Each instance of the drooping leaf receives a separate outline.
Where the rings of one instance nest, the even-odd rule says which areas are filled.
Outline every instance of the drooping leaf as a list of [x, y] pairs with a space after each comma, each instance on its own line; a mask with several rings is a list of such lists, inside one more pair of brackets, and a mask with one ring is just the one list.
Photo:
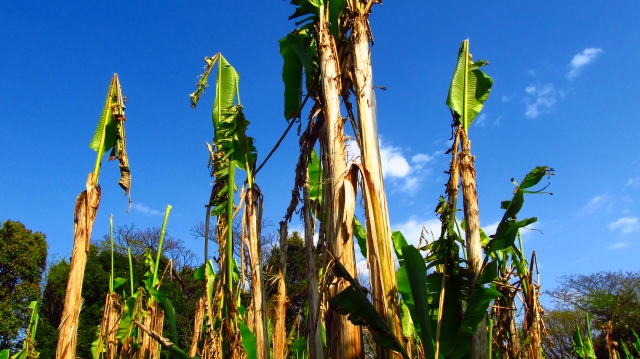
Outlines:
[[525, 189], [532, 187], [539, 183], [545, 176], [553, 174], [552, 170], [547, 166], [537, 166], [529, 173], [525, 177], [519, 186], [520, 188]]
[[393, 231], [392, 234], [392, 240], [397, 258], [400, 260], [404, 260], [403, 253], [403, 248], [407, 246], [408, 244], [405, 238], [401, 232], [399, 231]]
[[465, 356], [471, 347], [469, 341], [464, 339], [467, 335], [475, 333], [479, 324], [487, 314], [487, 310], [491, 302], [502, 294], [494, 289], [487, 288], [477, 285], [474, 289], [470, 297], [463, 315], [463, 319], [459, 329], [458, 338], [452, 357], [455, 359], [461, 358]]
[[356, 238], [359, 247], [364, 258], [367, 258], [366, 234], [366, 230], [364, 228], [355, 216], [354, 215], [353, 222], [353, 233]]
[[257, 350], [256, 340], [254, 335], [248, 327], [242, 320], [238, 320], [238, 328], [239, 328], [242, 340], [242, 344], [245, 351], [246, 357], [248, 359], [255, 359]]
[[479, 284], [486, 284], [490, 283], [498, 277], [498, 270], [497, 263], [496, 261], [492, 261], [487, 264], [484, 268], [482, 272], [478, 277], [476, 283]]
[[175, 310], [170, 299], [157, 289], [152, 288], [150, 293], [157, 302], [163, 306], [166, 315], [168, 319], [172, 337], [172, 342], [177, 343], [178, 342], [177, 323]]
[[407, 338], [412, 338], [416, 331], [409, 309], [403, 300], [400, 303], [401, 321], [403, 336]]
[[420, 334], [426, 357], [431, 358], [435, 356], [434, 341], [434, 335], [432, 334], [431, 321], [429, 307], [429, 296], [427, 284], [426, 269], [425, 261], [420, 254], [420, 252], [412, 245], [402, 247], [402, 252], [413, 299], [414, 301], [416, 318], [414, 318], [414, 322], [418, 322], [420, 326]]
[[337, 44], [338, 43], [341, 29], [339, 25], [340, 25], [339, 18], [345, 6], [347, 0], [330, 0], [329, 3], [329, 30], [331, 34], [332, 34]]
[[517, 236], [519, 229], [524, 227], [537, 221], [537, 217], [531, 217], [521, 221], [513, 220], [503, 221], [499, 224], [495, 234], [492, 240], [489, 244], [489, 251], [495, 252], [497, 251], [501, 251], [514, 246], [516, 236]]
[[485, 101], [488, 97], [493, 83], [492, 79], [479, 69], [488, 63], [482, 60], [473, 62], [469, 53], [469, 39], [463, 41], [460, 47], [458, 55], [458, 60], [451, 83], [446, 103], [458, 115], [465, 131], [467, 131], [472, 122], [481, 110]]
[[396, 351], [402, 354], [403, 358], [408, 359], [408, 355], [401, 344], [387, 325], [385, 321], [375, 309], [362, 290], [359, 284], [353, 278], [339, 261], [335, 259], [334, 272], [338, 277], [345, 278], [351, 285], [330, 299], [330, 306], [339, 313], [344, 315], [348, 315], [348, 319], [355, 325], [366, 325], [371, 333], [377, 345]]
[[484, 287], [477, 285], [473, 291], [463, 315], [463, 320], [460, 329], [461, 333], [470, 334], [474, 334], [476, 331], [478, 326], [485, 316], [490, 303], [495, 299], [501, 296], [501, 293], [493, 289]]
[[314, 22], [319, 13], [319, 7], [324, 5], [323, 4], [322, 0], [292, 0], [290, 3], [297, 6], [295, 12], [288, 19], [293, 19], [307, 15], [314, 15], [309, 19], [305, 19], [305, 21], [310, 20]]
[[126, 283], [127, 279], [119, 277], [117, 278], [115, 278], [114, 281], [113, 288], [114, 290], [121, 286], [122, 284]]
[[315, 149], [311, 152], [311, 161], [308, 165], [307, 170], [309, 178], [309, 183], [310, 201], [318, 201], [319, 204], [321, 204], [322, 198], [322, 172], [321, 163]]
[[279, 40], [280, 48], [280, 53], [283, 59], [282, 78], [285, 87], [284, 94], [284, 117], [288, 120], [293, 118], [296, 114], [300, 106], [302, 97], [302, 73], [303, 65], [301, 60], [292, 47], [289, 39], [291, 35], [290, 34]]

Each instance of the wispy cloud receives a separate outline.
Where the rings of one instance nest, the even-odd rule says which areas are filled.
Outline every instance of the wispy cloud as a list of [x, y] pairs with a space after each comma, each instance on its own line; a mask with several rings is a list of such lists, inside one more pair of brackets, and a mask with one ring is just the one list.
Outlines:
[[610, 204], [612, 199], [609, 194], [605, 193], [606, 194], [599, 195], [592, 198], [586, 205], [581, 208], [581, 213], [586, 214], [590, 214], [597, 210], [605, 205]]
[[615, 250], [624, 248], [628, 246], [629, 246], [629, 244], [625, 242], [617, 242], [613, 244], [608, 246], [607, 248], [611, 250]]
[[494, 126], [499, 126], [500, 124], [501, 119], [505, 116], [503, 115], [500, 116], [495, 119], [497, 120], [494, 120], [493, 125]]
[[524, 99], [526, 106], [525, 115], [529, 118], [536, 118], [541, 114], [550, 112], [553, 108], [557, 101], [558, 93], [553, 83], [548, 83], [542, 86], [534, 85], [530, 85], [524, 89], [527, 95]]
[[640, 177], [634, 177], [636, 178], [631, 178], [627, 181], [625, 186], [629, 186], [635, 188], [639, 188], [640, 186]]
[[622, 217], [616, 221], [609, 223], [608, 227], [610, 231], [620, 230], [621, 234], [625, 235], [640, 231], [640, 225], [638, 217]]
[[434, 238], [438, 238], [440, 234], [441, 222], [437, 219], [421, 219], [416, 216], [412, 216], [405, 222], [392, 225], [392, 229], [401, 231], [408, 243], [417, 246], [424, 226], [428, 232], [425, 234], [430, 242], [432, 241], [432, 233]]
[[602, 48], [591, 48], [587, 48], [575, 55], [569, 65], [570, 70], [566, 75], [567, 79], [571, 80], [577, 77], [581, 74], [583, 68], [587, 65], [593, 62], [593, 61], [598, 55], [602, 53]]
[[473, 124], [480, 127], [484, 127], [486, 124], [487, 120], [487, 116], [484, 112], [483, 114], [480, 114], [473, 122]]
[[502, 98], [502, 102], [508, 102], [514, 98], [516, 96], [514, 95], [503, 95]]
[[139, 212], [143, 214], [156, 216], [161, 216], [163, 213], [157, 210], [151, 208], [141, 203], [135, 203], [132, 208], [134, 211]]

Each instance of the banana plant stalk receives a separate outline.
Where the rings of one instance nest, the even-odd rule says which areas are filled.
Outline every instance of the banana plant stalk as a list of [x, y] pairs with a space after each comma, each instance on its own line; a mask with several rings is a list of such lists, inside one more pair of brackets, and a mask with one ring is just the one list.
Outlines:
[[[350, 39], [353, 51], [353, 81], [355, 88], [358, 119], [358, 134], [357, 138], [360, 149], [362, 162], [362, 170], [367, 236], [367, 245], [371, 287], [373, 297], [378, 299], [373, 302], [374, 306], [392, 330], [396, 337], [401, 338], [402, 328], [399, 320], [394, 258], [392, 252], [391, 230], [381, 164], [377, 126], [375, 93], [373, 86], [370, 41], [372, 40], [369, 25], [369, 13], [364, 13], [368, 7], [358, 0], [351, 0], [348, 5], [351, 9], [352, 27]], [[395, 356], [392, 350], [377, 346], [377, 358], [391, 358]]]
[[[467, 254], [467, 267], [469, 271], [469, 288], [473, 290], [482, 267], [483, 257], [480, 233], [480, 226], [478, 200], [476, 188], [476, 174], [473, 157], [471, 153], [471, 142], [468, 136], [469, 127], [482, 108], [489, 95], [493, 80], [478, 69], [488, 63], [482, 60], [474, 63], [469, 52], [469, 39], [462, 42], [458, 55], [458, 61], [451, 84], [447, 100], [447, 104], [453, 111], [457, 127], [461, 127], [460, 138], [462, 150], [459, 154], [459, 166], [462, 185]], [[486, 330], [486, 320], [483, 320], [472, 338], [472, 359], [482, 359], [487, 357], [488, 350]]]
[[248, 233], [248, 244], [251, 267], [251, 287], [254, 316], [254, 331], [256, 342], [256, 359], [269, 359], [270, 355], [269, 346], [269, 339], [267, 326], [266, 294], [265, 289], [262, 256], [260, 245], [260, 225], [262, 221], [262, 196], [254, 183], [254, 188], [248, 188], [246, 198], [246, 210]]
[[[321, 142], [324, 180], [323, 187], [323, 197], [325, 236], [328, 249], [344, 266], [351, 276], [355, 276], [356, 272], [352, 222], [355, 208], [355, 190], [353, 185], [345, 183], [347, 172], [345, 148], [344, 121], [340, 114], [340, 95], [341, 87], [340, 69], [334, 36], [330, 33], [323, 6], [319, 6], [319, 22], [316, 29], [320, 68], [322, 76], [321, 86], [324, 103], [324, 114], [325, 124], [321, 134]], [[348, 318], [330, 309], [327, 327], [331, 357], [335, 359], [354, 358], [362, 358], [364, 353], [361, 328], [352, 324]], [[349, 285], [341, 279], [337, 285], [332, 285], [330, 291], [331, 298]]]
[[303, 210], [305, 234], [305, 255], [307, 267], [308, 295], [308, 301], [309, 313], [307, 321], [309, 352], [309, 359], [320, 359], [324, 358], [324, 350], [322, 341], [321, 324], [319, 313], [320, 305], [318, 287], [318, 274], [316, 266], [316, 249], [314, 243], [314, 238], [316, 222], [312, 212], [311, 191], [310, 187], [314, 186], [314, 193], [316, 201], [320, 196], [321, 171], [320, 162], [315, 151], [312, 151], [312, 160], [308, 167], [305, 184], [303, 188]]
[[89, 173], [86, 183], [86, 189], [77, 197], [74, 213], [74, 243], [70, 266], [69, 277], [66, 290], [56, 351], [56, 359], [75, 359], [77, 333], [84, 275], [92, 230], [100, 202], [101, 189], [97, 182], [104, 153], [111, 150], [110, 159], [119, 159], [121, 175], [119, 183], [129, 198], [129, 203], [131, 207], [130, 188], [130, 173], [126, 148], [124, 125], [126, 119], [124, 115], [124, 99], [117, 74], [114, 74], [108, 90], [106, 99], [94, 137], [90, 145], [97, 153], [96, 163], [93, 172]]

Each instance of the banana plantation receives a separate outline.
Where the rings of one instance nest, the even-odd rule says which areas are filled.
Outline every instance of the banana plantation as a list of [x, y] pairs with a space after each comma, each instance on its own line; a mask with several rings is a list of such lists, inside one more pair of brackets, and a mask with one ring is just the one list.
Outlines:
[[[242, 84], [238, 70], [220, 52], [207, 57], [194, 92], [189, 95], [191, 107], [200, 111], [204, 100], [213, 97], [212, 119], [213, 141], [207, 145], [212, 188], [204, 211], [204, 257], [193, 274], [204, 294], [195, 302], [195, 312], [179, 313], [163, 290], [163, 281], [172, 274], [172, 263], [162, 265], [164, 234], [170, 226], [171, 205], [167, 205], [157, 250], [144, 254], [145, 275], [135, 279], [131, 257], [129, 278], [116, 277], [113, 270], [113, 235], [111, 274], [101, 322], [90, 351], [95, 359], [137, 358], [224, 359], [332, 358], [437, 359], [545, 358], [543, 343], [547, 335], [540, 298], [540, 273], [535, 252], [524, 248], [520, 230], [538, 221], [536, 217], [520, 218], [525, 198], [545, 193], [554, 169], [541, 164], [513, 180], [513, 192], [504, 193], [504, 201], [481, 206], [500, 206], [504, 212], [494, 234], [482, 230], [476, 178], [471, 126], [489, 99], [494, 82], [485, 71], [488, 62], [471, 56], [469, 39], [450, 46], [451, 72], [450, 88], [442, 90], [442, 128], [450, 128], [449, 166], [444, 191], [427, 199], [440, 223], [439, 231], [423, 231], [420, 238], [408, 238], [391, 227], [381, 159], [371, 57], [373, 36], [369, 21], [371, 11], [384, 11], [375, 1], [349, 0], [292, 0], [291, 30], [279, 40], [284, 88], [284, 108], [279, 103], [266, 110], [284, 113], [283, 134], [271, 152], [258, 156], [251, 127], [241, 103]], [[131, 184], [125, 129], [125, 97], [117, 74], [113, 76], [91, 146], [97, 153], [96, 164], [76, 202], [74, 213], [74, 244], [57, 340], [56, 359], [76, 359], [78, 322], [83, 303], [83, 282], [94, 223], [102, 195], [98, 181], [104, 157], [119, 161], [120, 185], [128, 196]], [[269, 194], [260, 191], [260, 171], [277, 170], [268, 161], [295, 124], [298, 128], [299, 156], [282, 165], [295, 169], [295, 176], [281, 181], [291, 188], [291, 199], [278, 226], [279, 250], [268, 276], [261, 242], [264, 204], [269, 202]], [[287, 314], [291, 294], [287, 271], [290, 225], [294, 218], [303, 222], [304, 260], [307, 287], [304, 309], [292, 317]], [[40, 348], [35, 340], [39, 313], [35, 302], [23, 349], [12, 358], [35, 358]], [[595, 358], [589, 339], [576, 331], [574, 353], [579, 358]], [[188, 345], [179, 340], [177, 319], [189, 317], [193, 328]], [[366, 272], [356, 266], [356, 253], [366, 258]], [[622, 355], [612, 348], [612, 358], [635, 357], [626, 348]], [[217, 240], [218, 248], [208, 248], [211, 233]], [[10, 358], [7, 350], [0, 358]]]

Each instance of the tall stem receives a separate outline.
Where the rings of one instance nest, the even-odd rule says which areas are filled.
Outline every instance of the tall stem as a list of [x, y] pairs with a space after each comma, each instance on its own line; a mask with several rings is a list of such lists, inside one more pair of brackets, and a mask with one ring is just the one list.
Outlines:
[[226, 250], [227, 272], [227, 290], [229, 294], [229, 305], [231, 305], [233, 294], [233, 267], [232, 263], [233, 259], [233, 224], [234, 198], [235, 176], [235, 164], [230, 161], [229, 168], [228, 190], [227, 199], [227, 213]]
[[135, 295], [134, 294], [134, 282], [133, 267], [131, 251], [129, 245], [127, 248], [129, 264], [130, 276], [130, 288], [131, 296]]
[[111, 270], [109, 287], [110, 293], [113, 293], [114, 287], [113, 289], [114, 275], [114, 250], [113, 229], [113, 216], [114, 215], [110, 214], [110, 233], [111, 255]]
[[159, 280], [157, 276], [158, 273], [160, 260], [166, 231], [166, 227], [168, 220], [169, 214], [172, 208], [172, 205], [167, 205], [163, 222], [161, 230], [158, 248], [156, 258], [154, 272], [154, 287], [158, 282]]

